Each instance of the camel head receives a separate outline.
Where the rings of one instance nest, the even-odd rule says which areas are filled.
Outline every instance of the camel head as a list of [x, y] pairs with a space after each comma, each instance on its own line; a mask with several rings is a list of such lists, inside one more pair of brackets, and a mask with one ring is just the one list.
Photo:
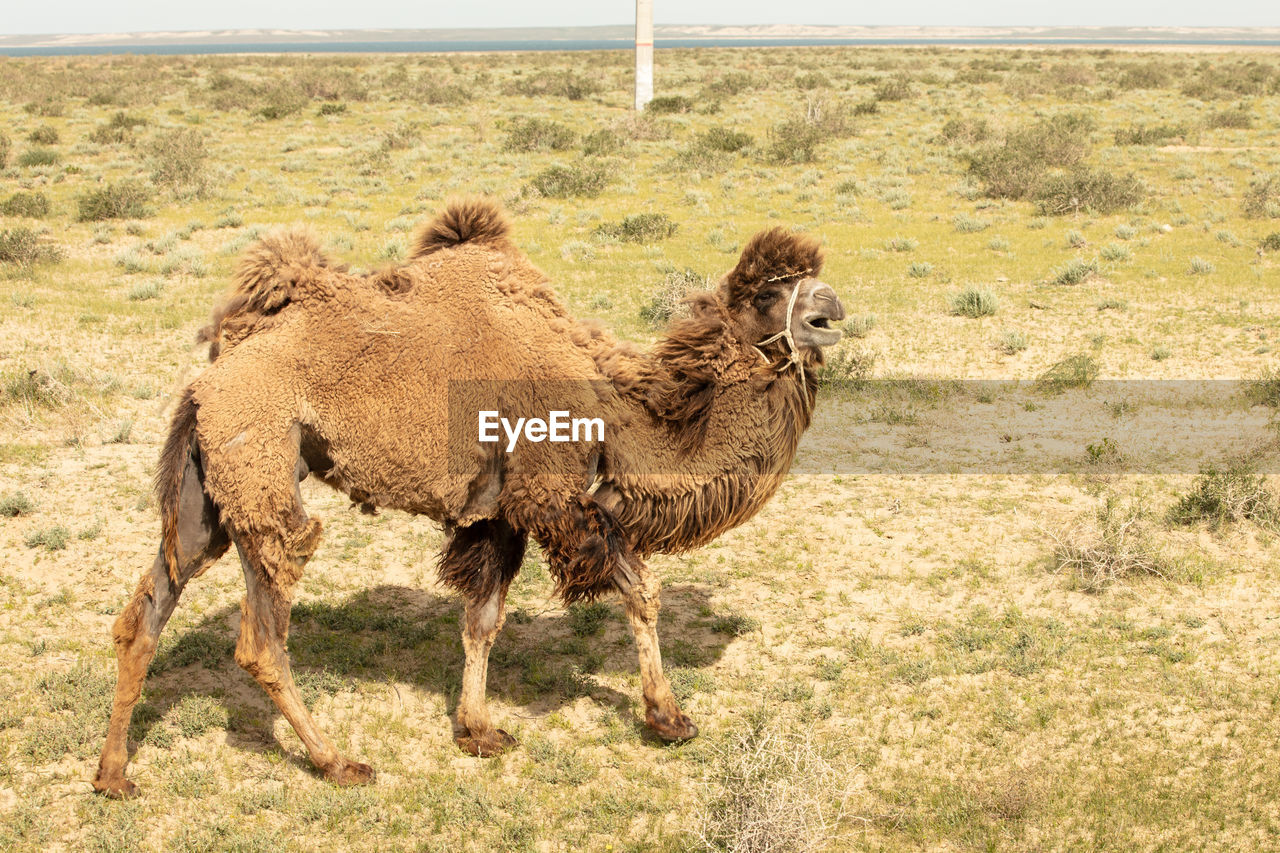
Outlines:
[[838, 342], [843, 334], [833, 325], [845, 318], [845, 311], [833, 288], [818, 278], [823, 262], [823, 253], [816, 239], [778, 227], [758, 232], [748, 243], [737, 265], [721, 282], [718, 295], [723, 301], [746, 343], [756, 346], [770, 360], [781, 358], [798, 362], [803, 358], [812, 363], [821, 363], [822, 349]]

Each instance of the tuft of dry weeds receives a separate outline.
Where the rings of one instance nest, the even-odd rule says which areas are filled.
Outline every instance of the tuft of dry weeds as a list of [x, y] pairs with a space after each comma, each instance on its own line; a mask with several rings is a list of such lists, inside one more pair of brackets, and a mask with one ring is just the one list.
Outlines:
[[1123, 502], [1113, 493], [1104, 497], [1098, 509], [1091, 515], [1084, 515], [1064, 531], [1048, 534], [1054, 541], [1053, 565], [1057, 571], [1068, 574], [1080, 590], [1093, 593], [1101, 592], [1132, 577], [1153, 576], [1168, 579], [1176, 573], [1176, 562], [1154, 542], [1148, 514], [1139, 500]]
[[760, 708], [746, 728], [715, 750], [708, 775], [703, 784], [703, 806], [699, 812], [694, 834], [704, 850], [731, 853], [806, 853], [827, 849], [843, 838], [844, 826], [855, 818], [848, 811], [854, 785], [850, 767], [836, 767], [809, 735], [810, 727], [797, 721], [780, 719]]

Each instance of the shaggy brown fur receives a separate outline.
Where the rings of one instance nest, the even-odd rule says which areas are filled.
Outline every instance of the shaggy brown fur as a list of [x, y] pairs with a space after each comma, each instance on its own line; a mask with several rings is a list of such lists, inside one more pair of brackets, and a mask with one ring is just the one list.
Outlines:
[[[827, 326], [844, 315], [834, 291], [814, 278], [823, 263], [817, 241], [777, 228], [757, 234], [715, 292], [694, 296], [690, 311], [650, 353], [641, 352], [571, 318], [543, 276], [509, 240], [507, 219], [492, 202], [473, 200], [453, 204], [420, 231], [407, 263], [361, 278], [328, 261], [309, 234], [274, 234], [246, 252], [230, 296], [201, 336], [211, 342], [212, 366], [183, 392], [155, 480], [162, 520], [162, 553], [115, 628], [121, 668], [110, 731], [95, 787], [108, 794], [126, 795], [124, 734], [156, 639], [184, 584], [234, 541], [241, 556], [247, 588], [235, 658], [271, 695], [327, 778], [344, 785], [369, 779], [369, 767], [343, 758], [315, 726], [293, 683], [285, 650], [292, 590], [320, 539], [320, 524], [305, 513], [297, 483], [311, 473], [362, 505], [429, 515], [451, 531], [440, 562], [440, 578], [467, 601], [463, 640], [466, 657], [455, 734], [459, 747], [475, 755], [496, 755], [515, 741], [493, 725], [483, 696], [488, 654], [503, 621], [505, 595], [531, 536], [544, 547], [559, 596], [567, 603], [619, 591], [638, 643], [647, 724], [663, 739], [691, 738], [698, 730], [678, 706], [662, 671], [656, 628], [660, 586], [641, 558], [696, 547], [751, 517], [773, 495], [789, 467], [813, 406], [821, 348], [840, 337]], [[476, 440], [480, 410], [527, 417], [560, 410], [605, 421], [604, 444], [520, 442], [513, 451]], [[755, 348], [788, 324], [802, 349], [799, 366], [791, 368], [783, 341]]]

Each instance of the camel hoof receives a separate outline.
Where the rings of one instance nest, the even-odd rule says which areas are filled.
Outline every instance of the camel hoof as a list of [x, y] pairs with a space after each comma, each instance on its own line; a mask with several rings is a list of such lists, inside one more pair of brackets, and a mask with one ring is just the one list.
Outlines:
[[375, 776], [375, 771], [369, 765], [344, 759], [324, 772], [324, 777], [329, 781], [341, 787], [360, 785], [371, 782]]
[[646, 724], [657, 737], [666, 742], [679, 742], [689, 740], [697, 736], [699, 731], [697, 727], [687, 715], [677, 710], [674, 714], [651, 709], [646, 714]]
[[112, 779], [95, 778], [92, 783], [96, 792], [111, 799], [121, 800], [136, 797], [140, 791], [136, 785], [124, 777], [120, 776]]
[[478, 735], [467, 732], [455, 738], [456, 742], [461, 750], [473, 756], [485, 758], [497, 756], [509, 750], [518, 745], [518, 741], [506, 732], [500, 729], [493, 729]]

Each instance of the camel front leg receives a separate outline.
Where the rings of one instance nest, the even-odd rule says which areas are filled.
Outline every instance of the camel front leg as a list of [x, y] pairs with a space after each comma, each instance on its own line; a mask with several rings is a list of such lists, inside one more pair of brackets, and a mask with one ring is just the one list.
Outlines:
[[455, 726], [455, 741], [464, 752], [481, 757], [496, 756], [516, 745], [516, 740], [503, 730], [494, 727], [486, 700], [487, 666], [490, 651], [505, 621], [505, 600], [511, 582], [518, 571], [525, 552], [526, 536], [503, 519], [492, 519], [453, 529], [441, 557], [440, 572], [442, 581], [463, 593], [466, 602], [462, 638], [465, 655], [464, 673]]
[[455, 741], [462, 750], [474, 756], [487, 757], [498, 755], [516, 745], [518, 741], [506, 732], [493, 726], [486, 698], [488, 658], [493, 645], [505, 621], [505, 601], [508, 584], [502, 584], [484, 601], [467, 600], [465, 611], [465, 621], [462, 633], [465, 660], [461, 694], [457, 710], [457, 727]]
[[660, 604], [660, 580], [638, 561], [635, 565], [625, 565], [615, 576], [615, 584], [621, 593], [637, 646], [645, 710], [645, 724], [660, 738], [667, 741], [680, 741], [694, 738], [698, 733], [697, 726], [679, 708], [669, 682], [663, 671], [656, 628]]

